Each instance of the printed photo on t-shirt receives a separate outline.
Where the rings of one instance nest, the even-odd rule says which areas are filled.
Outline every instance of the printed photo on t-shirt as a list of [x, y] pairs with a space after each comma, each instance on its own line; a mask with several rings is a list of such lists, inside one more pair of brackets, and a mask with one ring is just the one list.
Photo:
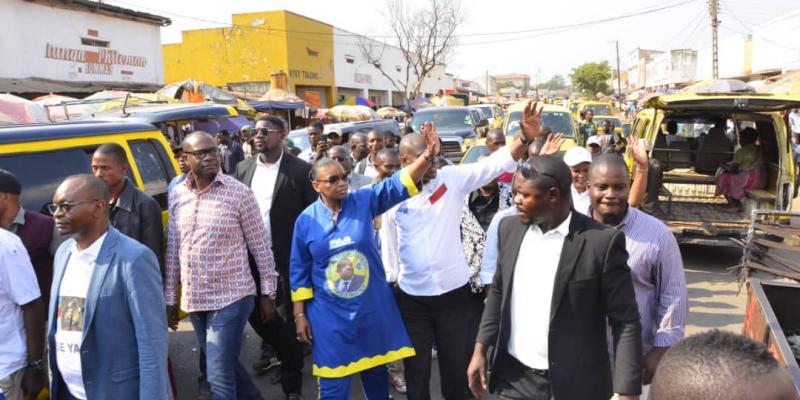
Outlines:
[[58, 328], [63, 331], [75, 331], [82, 332], [83, 330], [85, 307], [85, 298], [69, 296], [61, 296], [59, 303], [57, 320], [59, 325]]

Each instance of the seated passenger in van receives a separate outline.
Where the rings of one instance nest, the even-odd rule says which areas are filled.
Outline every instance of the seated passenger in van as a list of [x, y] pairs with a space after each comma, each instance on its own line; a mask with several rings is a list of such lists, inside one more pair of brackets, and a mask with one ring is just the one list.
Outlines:
[[674, 143], [681, 142], [685, 142], [685, 139], [677, 134], [678, 129], [677, 122], [673, 121], [669, 121], [667, 124], [667, 131], [666, 142], [668, 147], [672, 147]]
[[741, 200], [746, 190], [763, 188], [766, 184], [766, 171], [761, 147], [756, 144], [758, 133], [754, 128], [747, 128], [740, 132], [740, 140], [741, 148], [736, 151], [732, 161], [721, 166], [721, 173], [717, 175], [716, 186], [716, 195], [724, 195], [730, 204], [729, 212], [741, 212], [743, 209]]

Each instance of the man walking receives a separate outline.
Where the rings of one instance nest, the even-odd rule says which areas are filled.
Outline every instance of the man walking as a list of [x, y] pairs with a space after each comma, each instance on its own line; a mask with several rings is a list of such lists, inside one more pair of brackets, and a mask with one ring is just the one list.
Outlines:
[[22, 187], [15, 175], [8, 171], [0, 169], [0, 227], [9, 231], [19, 236], [26, 250], [34, 269], [44, 305], [49, 301], [50, 289], [52, 284], [53, 258], [59, 246], [66, 238], [61, 236], [56, 229], [52, 218], [43, 214], [24, 209], [20, 203], [20, 197], [22, 193]]
[[328, 148], [328, 144], [324, 135], [324, 124], [320, 121], [314, 121], [307, 129], [307, 131], [310, 147], [299, 154], [298, 158], [308, 163], [314, 163], [319, 158], [323, 157]]
[[667, 350], [683, 340], [688, 309], [688, 297], [681, 253], [674, 236], [663, 222], [628, 204], [630, 189], [627, 165], [622, 158], [614, 154], [604, 154], [594, 160], [590, 172], [591, 217], [596, 221], [612, 227], [623, 232], [626, 238], [626, 246], [642, 327], [642, 340], [645, 369], [643, 383], [648, 386], [662, 357]]
[[[295, 221], [305, 208], [316, 200], [317, 195], [311, 186], [309, 164], [283, 151], [282, 142], [288, 133], [284, 119], [273, 117], [264, 117], [256, 123], [254, 139], [255, 157], [246, 160], [237, 167], [236, 179], [252, 189], [264, 226], [271, 232], [272, 248], [279, 277], [277, 304], [286, 309], [286, 319], [276, 318], [266, 323], [262, 322], [259, 313], [255, 312], [250, 316], [250, 323], [263, 340], [276, 350], [281, 361], [281, 382], [283, 390], [288, 399], [299, 398], [302, 386], [303, 348], [296, 339], [294, 320], [288, 286], [289, 261]], [[262, 358], [266, 358], [270, 357], [262, 354]]]
[[353, 192], [364, 186], [369, 185], [373, 180], [371, 178], [353, 171], [353, 164], [352, 159], [346, 147], [339, 145], [330, 148], [327, 152], [327, 158], [338, 161], [341, 165], [347, 177], [348, 187], [348, 192]]
[[216, 142], [218, 146], [221, 160], [221, 168], [224, 173], [229, 175], [233, 174], [238, 163], [244, 159], [244, 152], [240, 144], [232, 139], [230, 134], [227, 130], [223, 129], [216, 133]]
[[55, 218], [59, 233], [74, 235], [60, 246], [54, 262], [54, 277], [49, 312], [48, 342], [51, 377], [51, 398], [56, 400], [91, 399], [172, 399], [167, 369], [168, 343], [162, 281], [156, 257], [149, 249], [110, 226], [108, 211], [109, 193], [103, 181], [89, 174], [70, 176], [59, 186], [49, 207]]
[[378, 152], [382, 150], [385, 146], [385, 140], [383, 132], [377, 129], [374, 129], [367, 134], [367, 147], [369, 152], [368, 156], [363, 159], [356, 165], [355, 170], [358, 173], [366, 176], [370, 178], [374, 178], [379, 174], [375, 166], [375, 160]]
[[367, 148], [367, 136], [360, 132], [352, 132], [348, 141], [348, 144], [353, 161], [353, 165], [357, 164], [367, 156], [369, 152]]
[[12, 233], [0, 229], [0, 309], [3, 313], [0, 323], [0, 347], [1, 351], [0, 362], [0, 397], [9, 400], [21, 400], [25, 398], [36, 398], [45, 384], [45, 375], [43, 358], [43, 346], [45, 319], [45, 306], [41, 298], [38, 283], [33, 267], [21, 240]]
[[[514, 199], [520, 217], [507, 217], [500, 223], [498, 264], [468, 371], [470, 390], [478, 397], [487, 391], [498, 392], [501, 399], [562, 400], [608, 400], [614, 391], [622, 399], [637, 399], [641, 389], [641, 331], [623, 234], [607, 228], [572, 210], [570, 198], [571, 173], [559, 156], [540, 156], [522, 165], [514, 177]], [[615, 361], [613, 378], [606, 341], [607, 328], [610, 324], [613, 337]], [[489, 363], [492, 373], [488, 383], [486, 379], [486, 349], [494, 345], [494, 355]]]
[[272, 254], [270, 237], [261, 218], [256, 198], [249, 188], [220, 170], [219, 150], [210, 134], [198, 130], [184, 140], [183, 144], [190, 170], [184, 182], [176, 186], [171, 196], [167, 246], [165, 295], [170, 328], [178, 329], [177, 288], [181, 285], [181, 308], [188, 312], [200, 345], [206, 355], [207, 379], [211, 387], [211, 397], [216, 399], [257, 398], [261, 396], [244, 366], [238, 359], [241, 347], [242, 331], [253, 308], [256, 286], [248, 262], [248, 249], [254, 258], [259, 275], [260, 296], [258, 302], [262, 322], [267, 322], [274, 317], [277, 280]]
[[[462, 399], [467, 389], [465, 371], [469, 360], [470, 332], [475, 333], [470, 327], [480, 312], [480, 303], [472, 294], [468, 282], [470, 273], [461, 244], [460, 222], [462, 209], [466, 196], [506, 172], [514, 170], [515, 162], [525, 154], [528, 144], [541, 133], [541, 110], [536, 103], [528, 103], [521, 121], [522, 133], [509, 144], [478, 163], [443, 168], [437, 171], [435, 167], [430, 168], [424, 177], [422, 194], [406, 201], [389, 211], [389, 217], [397, 227], [397, 240], [381, 245], [397, 247], [386, 251], [399, 255], [399, 271], [395, 293], [400, 311], [416, 353], [415, 357], [405, 359], [406, 375], [409, 400], [430, 399], [431, 349], [435, 340], [438, 351], [442, 395], [446, 399]], [[411, 165], [425, 149], [425, 142], [415, 135], [407, 135], [400, 142], [400, 155], [403, 166]]]
[[105, 183], [110, 193], [109, 210], [109, 220], [112, 226], [122, 233], [145, 245], [156, 255], [159, 264], [163, 269], [163, 233], [161, 208], [157, 201], [137, 188], [125, 175], [129, 167], [124, 148], [115, 143], [106, 143], [96, 149], [92, 157], [92, 168], [93, 174]]

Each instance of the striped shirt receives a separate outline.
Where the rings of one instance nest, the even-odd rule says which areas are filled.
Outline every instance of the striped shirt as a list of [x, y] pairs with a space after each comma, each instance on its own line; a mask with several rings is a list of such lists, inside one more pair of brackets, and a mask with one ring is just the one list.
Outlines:
[[621, 223], [615, 228], [623, 231], [626, 237], [626, 249], [629, 255], [628, 262], [632, 275], [636, 299], [641, 317], [643, 352], [647, 353], [652, 347], [670, 347], [683, 340], [688, 310], [687, 290], [681, 254], [676, 240], [668, 228], [659, 220], [633, 207], [628, 207], [627, 214]]
[[261, 279], [261, 293], [268, 294], [275, 293], [277, 276], [271, 246], [271, 239], [263, 223], [255, 196], [249, 188], [235, 179], [219, 172], [213, 182], [203, 191], [198, 191], [194, 184], [194, 175], [190, 172], [184, 182], [176, 186], [169, 198], [170, 210], [167, 237], [165, 299], [167, 305], [175, 305], [177, 301], [177, 286], [181, 284], [181, 308], [187, 312], [210, 311], [218, 310], [246, 296], [256, 294], [255, 281], [248, 262], [248, 247], [255, 259]]

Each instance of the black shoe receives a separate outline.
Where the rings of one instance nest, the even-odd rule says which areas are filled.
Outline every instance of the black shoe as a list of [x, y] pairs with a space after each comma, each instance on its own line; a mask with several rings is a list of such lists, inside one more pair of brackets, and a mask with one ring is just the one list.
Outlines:
[[291, 393], [293, 394], [287, 394], [286, 397], [287, 400], [302, 400], [302, 396], [299, 394]]
[[260, 372], [265, 372], [270, 370], [276, 367], [278, 367], [282, 364], [280, 360], [275, 356], [274, 355], [267, 357], [261, 357], [257, 362], [253, 363], [252, 367], [255, 371]]

